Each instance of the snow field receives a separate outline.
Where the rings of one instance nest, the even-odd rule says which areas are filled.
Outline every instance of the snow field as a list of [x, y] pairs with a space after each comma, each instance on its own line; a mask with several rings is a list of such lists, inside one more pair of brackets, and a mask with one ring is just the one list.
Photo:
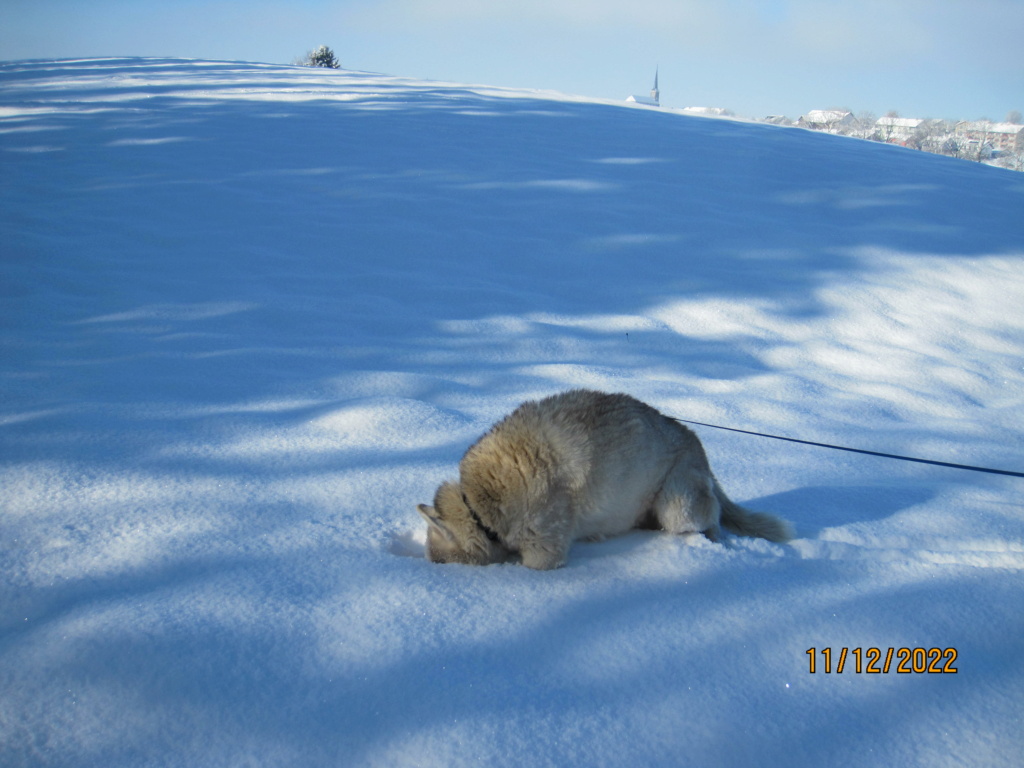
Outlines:
[[[1024, 749], [1021, 733], [1024, 534], [1019, 479], [905, 464], [696, 427], [725, 490], [738, 502], [791, 519], [799, 536], [786, 546], [729, 537], [721, 545], [646, 532], [574, 547], [565, 569], [541, 574], [513, 565], [476, 568], [427, 564], [416, 503], [427, 502], [472, 440], [523, 400], [578, 386], [630, 392], [677, 417], [889, 452], [1020, 471], [1024, 466], [1023, 182], [1010, 172], [858, 141], [539, 93], [269, 65], [169, 60], [111, 59], [0, 64], [0, 708], [0, 763], [19, 766], [418, 765], [1015, 765]], [[808, 648], [956, 648], [958, 674], [810, 674]]]

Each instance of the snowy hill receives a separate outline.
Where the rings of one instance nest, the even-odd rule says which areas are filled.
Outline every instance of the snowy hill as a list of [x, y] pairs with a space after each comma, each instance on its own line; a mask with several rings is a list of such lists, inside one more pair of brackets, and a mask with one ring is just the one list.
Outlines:
[[[787, 546], [746, 539], [690, 543], [654, 531], [574, 546], [566, 568], [541, 574], [513, 564], [480, 568], [426, 563], [416, 503], [428, 501], [475, 437], [521, 401], [578, 385], [630, 393], [680, 418], [953, 462], [1024, 471], [1024, 176], [868, 142], [532, 92], [425, 82], [360, 73], [200, 61], [112, 59], [0, 64], [0, 691], [0, 764], [14, 766], [484, 766], [1017, 765], [1024, 748], [1020, 719], [1024, 706], [1024, 480], [900, 462], [697, 427], [721, 483], [735, 500], [793, 521], [798, 537]], [[853, 649], [888, 648], [955, 649], [957, 673], [856, 672]]]

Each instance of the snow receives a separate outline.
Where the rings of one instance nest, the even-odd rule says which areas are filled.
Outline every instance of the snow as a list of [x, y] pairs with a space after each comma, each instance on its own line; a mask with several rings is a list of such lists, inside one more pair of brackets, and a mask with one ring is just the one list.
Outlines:
[[[574, 547], [565, 568], [541, 574], [513, 564], [480, 568], [426, 563], [417, 503], [429, 501], [473, 439], [522, 401], [578, 385], [630, 393], [680, 418], [957, 463], [1024, 471], [1024, 182], [1019, 174], [899, 148], [783, 128], [679, 115], [546, 93], [418, 81], [374, 74], [224, 62], [115, 59], [0, 64], [0, 339], [0, 764], [15, 766], [320, 766], [1018, 765], [1023, 749], [1024, 522], [1021, 479], [884, 460], [698, 427], [717, 475], [733, 499], [793, 521], [798, 537], [786, 546], [732, 537], [719, 545], [646, 531]], [[956, 648], [958, 674], [823, 673], [821, 648]], [[809, 673], [808, 648], [818, 649], [818, 672]]]

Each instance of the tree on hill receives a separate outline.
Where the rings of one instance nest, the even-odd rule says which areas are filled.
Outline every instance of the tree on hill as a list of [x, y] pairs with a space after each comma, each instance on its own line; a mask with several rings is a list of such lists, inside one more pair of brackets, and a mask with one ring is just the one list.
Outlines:
[[322, 45], [307, 54], [306, 58], [303, 62], [304, 65], [312, 67], [319, 67], [335, 69], [339, 69], [341, 65], [337, 60], [333, 51], [328, 46]]

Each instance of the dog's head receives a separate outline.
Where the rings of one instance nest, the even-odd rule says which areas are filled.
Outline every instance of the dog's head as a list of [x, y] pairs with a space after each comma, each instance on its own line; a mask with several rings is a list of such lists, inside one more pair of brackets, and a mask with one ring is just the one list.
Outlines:
[[438, 488], [434, 501], [434, 506], [419, 505], [418, 510], [428, 524], [426, 547], [426, 556], [431, 562], [482, 565], [506, 561], [511, 553], [497, 538], [493, 531], [485, 529], [466, 503], [459, 484], [454, 482], [445, 482]]

